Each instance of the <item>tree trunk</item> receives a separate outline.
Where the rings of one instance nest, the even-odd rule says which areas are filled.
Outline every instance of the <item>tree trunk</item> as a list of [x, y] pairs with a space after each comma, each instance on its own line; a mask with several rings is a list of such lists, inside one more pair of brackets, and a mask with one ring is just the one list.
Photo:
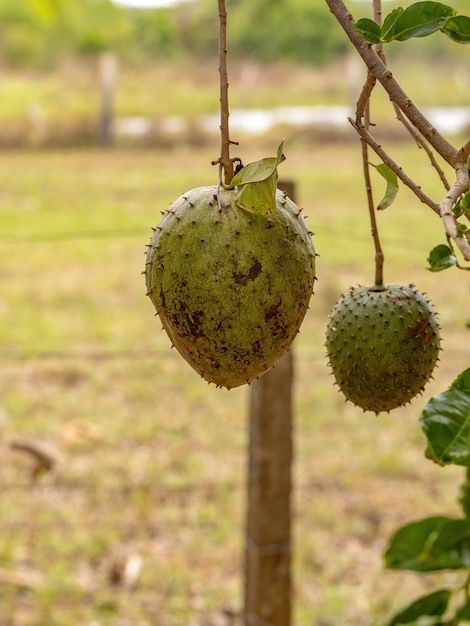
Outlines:
[[101, 96], [100, 115], [99, 136], [100, 144], [107, 146], [113, 143], [113, 111], [115, 87], [117, 72], [117, 60], [115, 54], [111, 52], [103, 52], [99, 58], [99, 66], [100, 88]]

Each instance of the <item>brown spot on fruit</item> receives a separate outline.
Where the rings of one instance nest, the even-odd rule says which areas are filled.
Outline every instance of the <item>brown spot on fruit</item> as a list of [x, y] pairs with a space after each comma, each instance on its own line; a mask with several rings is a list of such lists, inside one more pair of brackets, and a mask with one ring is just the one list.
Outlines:
[[236, 283], [245, 286], [251, 281], [255, 280], [262, 270], [262, 266], [259, 260], [255, 260], [255, 261], [249, 270], [246, 274], [233, 272], [233, 278]]
[[430, 320], [427, 318], [419, 322], [415, 327], [410, 330], [410, 336], [415, 337], [417, 337], [425, 331], [430, 324]]
[[277, 314], [279, 305], [273, 303], [265, 313], [265, 321], [267, 322], [270, 320]]

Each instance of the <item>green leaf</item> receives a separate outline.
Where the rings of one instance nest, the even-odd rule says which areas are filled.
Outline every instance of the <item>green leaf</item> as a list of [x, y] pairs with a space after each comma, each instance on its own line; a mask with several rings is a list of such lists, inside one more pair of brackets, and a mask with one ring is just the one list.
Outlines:
[[255, 184], [248, 184], [239, 189], [236, 202], [239, 207], [253, 213], [264, 215], [272, 215], [275, 211], [275, 198], [277, 179], [277, 175], [266, 180]]
[[238, 187], [236, 203], [239, 207], [251, 212], [264, 215], [274, 214], [276, 203], [275, 198], [278, 178], [277, 167], [285, 158], [282, 151], [283, 149], [284, 141], [282, 141], [278, 149], [276, 157], [270, 157], [247, 165], [238, 172], [231, 181], [231, 185]]
[[463, 213], [464, 212], [462, 206], [462, 198], [459, 198], [459, 199], [453, 207], [452, 210], [453, 213], [456, 218], [460, 217]]
[[456, 620], [457, 618], [456, 624], [461, 623], [459, 622], [463, 620], [468, 621], [470, 620], [470, 601], [468, 601], [456, 609], [455, 614]]
[[464, 224], [457, 223], [456, 228], [456, 236], [459, 237], [463, 237], [469, 230], [469, 228]]
[[250, 183], [254, 183], [261, 182], [269, 178], [275, 171], [277, 167], [285, 158], [283, 154], [284, 139], [278, 149], [276, 157], [269, 157], [253, 163], [251, 163], [241, 169], [233, 178], [231, 182], [231, 186], [238, 186]]
[[450, 248], [446, 245], [442, 244], [437, 246], [432, 249], [427, 260], [428, 260], [430, 266], [428, 269], [431, 271], [436, 272], [444, 270], [456, 265], [457, 259]]
[[377, 207], [378, 210], [383, 210], [389, 207], [393, 202], [398, 192], [398, 180], [396, 175], [387, 164], [381, 163], [383, 164], [376, 165], [372, 164], [379, 173], [384, 177], [387, 182], [386, 193]]
[[[408, 605], [399, 609], [384, 622], [379, 626], [393, 626], [404, 625], [412, 623], [416, 623], [416, 620], [423, 616], [442, 616], [446, 611], [452, 592], [447, 589], [441, 589], [419, 598]], [[435, 624], [437, 620], [433, 620], [428, 623]]]
[[381, 39], [381, 30], [379, 25], [374, 21], [368, 18], [362, 18], [354, 22], [353, 21], [353, 26], [358, 33], [367, 41], [372, 44], [376, 44], [380, 43]]
[[461, 198], [460, 201], [460, 205], [459, 205], [462, 212], [470, 212], [470, 192], [466, 192]]
[[431, 398], [424, 408], [420, 417], [420, 425], [427, 438], [428, 442], [426, 453], [428, 457], [440, 464], [452, 464], [466, 466], [470, 466], [470, 370], [465, 370], [454, 382], [448, 390]]
[[398, 7], [385, 17], [381, 30], [381, 41], [384, 42], [392, 41], [394, 39], [396, 22], [399, 16], [403, 13], [403, 7]]
[[470, 43], [470, 17], [461, 15], [451, 17], [446, 20], [441, 29], [448, 37], [454, 41], [462, 44], [466, 44]]
[[393, 535], [385, 552], [385, 565], [389, 569], [409, 570], [419, 572], [428, 572], [446, 569], [455, 569], [468, 568], [470, 564], [470, 519], [456, 519], [443, 516], [433, 516], [403, 526]]
[[458, 389], [470, 395], [470, 368], [465, 369], [455, 380], [452, 384], [450, 388], [453, 389]]
[[395, 22], [394, 40], [403, 41], [413, 37], [423, 37], [431, 34], [439, 30], [443, 25], [447, 18], [456, 14], [456, 11], [451, 7], [442, 3], [425, 0], [411, 5], [404, 10]]

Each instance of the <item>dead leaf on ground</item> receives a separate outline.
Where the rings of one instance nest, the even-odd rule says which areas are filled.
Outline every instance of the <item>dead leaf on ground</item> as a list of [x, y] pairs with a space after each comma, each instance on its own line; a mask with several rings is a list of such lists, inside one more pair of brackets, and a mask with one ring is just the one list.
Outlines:
[[47, 473], [52, 473], [56, 471], [61, 459], [61, 454], [55, 443], [51, 441], [38, 438], [28, 437], [18, 437], [10, 440], [9, 445], [11, 449], [25, 453], [33, 459], [33, 466], [31, 472], [31, 476], [34, 483], [41, 475]]
[[133, 588], [136, 584], [141, 572], [143, 564], [143, 559], [137, 554], [133, 554], [126, 557], [116, 557], [111, 563], [108, 570], [108, 579], [111, 585], [116, 586], [121, 586], [127, 589]]

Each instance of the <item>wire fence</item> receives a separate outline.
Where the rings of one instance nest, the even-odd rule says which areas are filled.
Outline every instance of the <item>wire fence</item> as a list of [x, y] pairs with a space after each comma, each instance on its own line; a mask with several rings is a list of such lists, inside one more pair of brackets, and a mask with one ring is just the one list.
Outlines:
[[[0, 235], [0, 245], [5, 245], [57, 243], [62, 243], [72, 241], [88, 241], [112, 239], [130, 239], [135, 238], [144, 239], [151, 234], [151, 228], [132, 227], [130, 228], [121, 228], [65, 231], [25, 232], [14, 234]], [[363, 242], [372, 242], [371, 236], [365, 230], [357, 231], [346, 230], [328, 223], [321, 223], [321, 236], [331, 236], [340, 242], [349, 243], [353, 240]], [[392, 246], [409, 254], [416, 246], [416, 240], [404, 238], [388, 237], [384, 235], [388, 246]]]

